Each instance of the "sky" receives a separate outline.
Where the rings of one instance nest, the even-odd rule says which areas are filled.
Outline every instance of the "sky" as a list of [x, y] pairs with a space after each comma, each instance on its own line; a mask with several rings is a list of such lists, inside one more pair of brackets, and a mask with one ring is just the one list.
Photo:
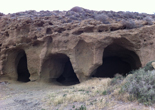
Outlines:
[[29, 10], [34, 10], [38, 11], [45, 10], [45, 11], [47, 10], [51, 11], [56, 10], [64, 11], [62, 10], [69, 10], [73, 7], [75, 6], [79, 6], [87, 9], [94, 10], [100, 10], [111, 11], [109, 10], [116, 11], [127, 11], [143, 13], [148, 13], [152, 14], [155, 13], [155, 0], [0, 0], [0, 12], [5, 13], [3, 14], [14, 13]]

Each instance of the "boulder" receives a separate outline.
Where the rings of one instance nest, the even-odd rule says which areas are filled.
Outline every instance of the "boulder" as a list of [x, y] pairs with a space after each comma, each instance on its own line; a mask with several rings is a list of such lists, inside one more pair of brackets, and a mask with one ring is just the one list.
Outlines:
[[152, 62], [152, 65], [155, 70], [155, 62]]

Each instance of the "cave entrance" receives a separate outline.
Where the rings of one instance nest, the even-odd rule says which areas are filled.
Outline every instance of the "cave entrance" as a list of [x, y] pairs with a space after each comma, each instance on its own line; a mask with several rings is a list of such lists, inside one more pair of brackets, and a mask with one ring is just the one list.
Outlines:
[[141, 65], [140, 60], [136, 53], [125, 48], [117, 44], [112, 44], [108, 46], [107, 46], [104, 51], [103, 56], [103, 64], [97, 68], [95, 74], [92, 76], [97, 77], [104, 77], [113, 78], [117, 73], [122, 75], [125, 76], [131, 71], [137, 69], [142, 66]]
[[27, 67], [27, 58], [25, 52], [22, 50], [18, 55], [16, 60], [17, 64], [17, 72], [18, 76], [17, 80], [22, 82], [26, 82], [30, 81], [29, 76], [30, 78], [30, 74]]
[[55, 80], [58, 82], [62, 84], [63, 85], [72, 85], [80, 83], [79, 82], [79, 81], [74, 71], [71, 63], [69, 57], [65, 56], [67, 55], [59, 54], [61, 55], [57, 55], [57, 57], [53, 58], [58, 62], [60, 62], [63, 67], [63, 69], [62, 74]]

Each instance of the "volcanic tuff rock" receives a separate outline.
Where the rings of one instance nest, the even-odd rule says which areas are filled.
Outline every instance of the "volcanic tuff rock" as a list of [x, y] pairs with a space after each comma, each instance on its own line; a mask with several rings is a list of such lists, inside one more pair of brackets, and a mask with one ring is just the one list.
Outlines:
[[[29, 11], [6, 15], [0, 14], [0, 79], [5, 77], [14, 80], [24, 81], [33, 80], [41, 80], [46, 81], [50, 79], [57, 79], [64, 73], [63, 77], [72, 78], [73, 76], [69, 72], [75, 73], [77, 77], [80, 82], [90, 78], [92, 76], [98, 76], [96, 77], [104, 76], [104, 72], [110, 71], [112, 73], [111, 69], [119, 69], [118, 73], [119, 72], [124, 73], [133, 69], [137, 69], [142, 66], [143, 66], [149, 61], [155, 60], [155, 24], [149, 25], [148, 22], [141, 19], [141, 15], [137, 13], [136, 14], [137, 19], [128, 17], [130, 19], [134, 20], [136, 27], [129, 28], [123, 24], [121, 19], [123, 15], [118, 13], [119, 17], [110, 15], [109, 12], [104, 11], [100, 12], [83, 9], [79, 10], [72, 9], [68, 11], [52, 11], [54, 12], [46, 11], [37, 12], [33, 11]], [[106, 14], [105, 20], [99, 20], [102, 19], [101, 14]], [[153, 20], [153, 16], [149, 15]], [[114, 15], [115, 12], [110, 12]], [[128, 12], [121, 12], [126, 14]], [[106, 69], [103, 67], [110, 68], [105, 70]], [[130, 25], [135, 25], [133, 24], [127, 24]], [[103, 21], [107, 20], [107, 22]]]

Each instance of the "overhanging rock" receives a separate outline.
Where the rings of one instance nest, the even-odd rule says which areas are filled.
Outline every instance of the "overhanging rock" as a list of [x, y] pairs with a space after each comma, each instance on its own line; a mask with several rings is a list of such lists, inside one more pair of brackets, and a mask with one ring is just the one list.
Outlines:
[[145, 65], [149, 61], [155, 60], [155, 42], [155, 25], [145, 25], [141, 27], [132, 29], [125, 29], [120, 22], [107, 24], [104, 24], [100, 21], [93, 19], [84, 19], [80, 21], [76, 20], [70, 22], [64, 23], [69, 19], [66, 17], [60, 19], [63, 15], [59, 19], [59, 17], [55, 15], [39, 17], [30, 17], [23, 15], [15, 17], [12, 17], [12, 15], [3, 15], [0, 20], [0, 79], [5, 77], [13, 80], [17, 80], [26, 82], [30, 80], [44, 81], [48, 81], [52, 79], [62, 82], [70, 80], [71, 82], [72, 78], [78, 82], [81, 82], [86, 80], [93, 76], [100, 77], [113, 77], [115, 73], [120, 73], [125, 74], [133, 69], [137, 69]]

